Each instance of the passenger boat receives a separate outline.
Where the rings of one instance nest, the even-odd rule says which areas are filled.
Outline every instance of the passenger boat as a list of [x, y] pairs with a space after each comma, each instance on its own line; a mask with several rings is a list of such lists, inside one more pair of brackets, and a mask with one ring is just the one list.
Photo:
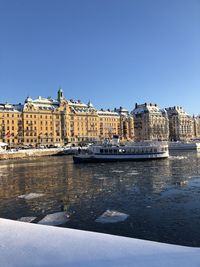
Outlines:
[[200, 142], [169, 142], [169, 150], [193, 150], [200, 151]]
[[103, 162], [124, 161], [147, 160], [169, 158], [168, 146], [167, 142], [144, 142], [142, 143], [134, 143], [123, 145], [109, 144], [97, 145], [93, 145], [88, 148], [87, 151], [79, 151], [78, 154], [73, 156], [74, 163], [95, 162]]

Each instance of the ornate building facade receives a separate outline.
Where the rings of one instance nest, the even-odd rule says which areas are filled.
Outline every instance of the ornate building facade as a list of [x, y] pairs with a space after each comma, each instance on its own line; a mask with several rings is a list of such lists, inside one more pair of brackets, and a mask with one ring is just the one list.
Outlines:
[[169, 140], [172, 141], [181, 141], [190, 140], [194, 138], [194, 119], [185, 112], [183, 108], [178, 106], [176, 106], [172, 107], [166, 108], [169, 120]]
[[169, 134], [169, 123], [167, 115], [167, 113], [165, 110], [161, 110], [156, 104], [149, 104], [145, 103], [140, 105], [136, 104], [135, 108], [132, 112], [134, 119], [134, 129], [135, 139], [136, 141], [151, 140], [158, 140], [162, 141], [164, 140], [168, 140]]
[[195, 117], [193, 117], [194, 125], [194, 138], [199, 139], [200, 139], [200, 115], [199, 115]]
[[68, 143], [72, 143], [76, 144], [102, 140], [106, 138], [112, 138], [113, 135], [119, 135], [121, 140], [132, 140], [134, 136], [134, 127], [133, 118], [126, 109], [120, 108], [113, 111], [109, 110], [97, 110], [90, 101], [87, 105], [81, 101], [67, 100], [64, 97], [62, 89], [59, 89], [57, 101], [50, 98], [45, 98], [39, 97], [34, 100], [28, 97], [23, 105], [0, 104], [0, 141], [6, 142], [11, 146], [25, 145], [38, 146], [42, 145], [46, 146], [55, 145], [63, 145]]

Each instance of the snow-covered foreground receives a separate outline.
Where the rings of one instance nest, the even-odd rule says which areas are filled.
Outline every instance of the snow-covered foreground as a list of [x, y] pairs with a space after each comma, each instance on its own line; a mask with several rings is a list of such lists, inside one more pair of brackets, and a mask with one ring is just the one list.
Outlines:
[[194, 248], [177, 246], [122, 237], [69, 229], [50, 226], [39, 225], [2, 219], [0, 219], [0, 265], [8, 267], [14, 266], [19, 267], [41, 266], [44, 267], [86, 267], [103, 267], [126, 267], [130, 266], [133, 267], [173, 267], [177, 266], [186, 267], [194, 267], [200, 266], [200, 248]]

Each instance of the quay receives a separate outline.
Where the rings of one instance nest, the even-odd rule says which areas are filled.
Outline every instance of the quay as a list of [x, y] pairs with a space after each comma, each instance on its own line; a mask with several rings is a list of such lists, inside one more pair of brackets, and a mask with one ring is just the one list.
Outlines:
[[21, 150], [23, 149], [16, 151], [9, 150], [1, 151], [0, 154], [0, 160], [13, 159], [17, 159], [31, 157], [38, 157], [47, 156], [58, 155], [62, 153], [63, 149], [64, 148], [50, 148], [46, 149], [27, 149]]
[[103, 267], [155, 267], [175, 267], [179, 266], [186, 267], [195, 267], [200, 266], [200, 248], [188, 247], [155, 242], [136, 239], [124, 237], [78, 230], [62, 228], [51, 226], [46, 226], [14, 221], [5, 219], [0, 219], [0, 261], [2, 266], [13, 267], [34, 267], [38, 266], [59, 267], [67, 266], [72, 267]]

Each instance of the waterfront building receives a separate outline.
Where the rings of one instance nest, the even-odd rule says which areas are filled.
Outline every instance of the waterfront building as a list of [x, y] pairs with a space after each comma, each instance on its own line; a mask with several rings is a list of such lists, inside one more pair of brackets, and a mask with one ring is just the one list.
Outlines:
[[194, 138], [196, 139], [200, 139], [200, 115], [196, 116], [197, 117], [193, 116], [193, 120], [194, 134]]
[[135, 107], [135, 108], [132, 112], [133, 118], [134, 116], [134, 131], [135, 139], [136, 141], [153, 140], [158, 140], [162, 141], [164, 140], [168, 140], [169, 134], [169, 127], [167, 113], [165, 110], [161, 110], [156, 104], [149, 103], [151, 104], [146, 103], [138, 105], [136, 102]]
[[186, 113], [183, 108], [178, 106], [176, 106], [172, 107], [166, 108], [169, 120], [169, 140], [172, 141], [183, 141], [190, 140], [194, 138], [194, 122], [193, 118]]
[[133, 119], [127, 110], [121, 108], [113, 110], [97, 110], [90, 101], [86, 104], [79, 101], [65, 99], [62, 89], [59, 89], [57, 100], [52, 99], [51, 97], [45, 98], [40, 96], [36, 99], [32, 99], [31, 97], [27, 97], [23, 105], [0, 104], [0, 142], [5, 142], [12, 146], [26, 145], [35, 147], [36, 146], [49, 146], [54, 145], [61, 146], [68, 143], [76, 144], [81, 143], [85, 143], [102, 140], [106, 138], [112, 138], [113, 135], [119, 135], [121, 140], [133, 140]]
[[22, 115], [23, 105], [19, 104], [17, 105], [13, 105], [6, 103], [4, 104], [0, 104], [0, 142], [4, 142], [8, 143], [17, 144], [21, 143], [23, 138], [23, 123], [22, 125], [23, 120]]

